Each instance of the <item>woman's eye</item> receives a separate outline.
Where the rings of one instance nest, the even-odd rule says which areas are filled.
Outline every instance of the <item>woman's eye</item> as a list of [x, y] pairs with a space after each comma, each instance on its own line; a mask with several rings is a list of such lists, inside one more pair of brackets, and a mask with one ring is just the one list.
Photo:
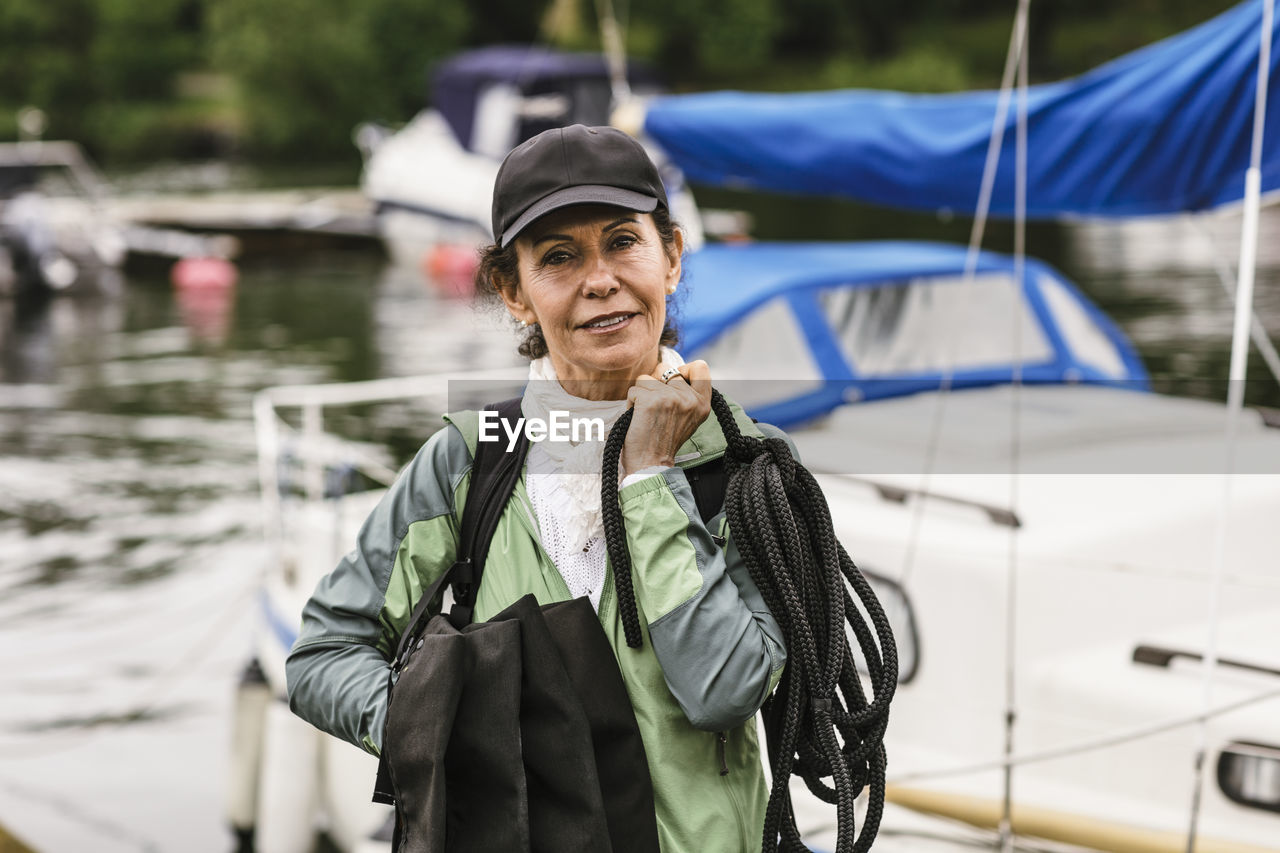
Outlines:
[[620, 234], [614, 238], [611, 245], [615, 248], [627, 248], [635, 244], [638, 241], [634, 235], [626, 234]]
[[559, 265], [568, 261], [571, 256], [569, 252], [562, 250], [553, 250], [543, 257], [542, 264], [545, 266], [552, 266]]

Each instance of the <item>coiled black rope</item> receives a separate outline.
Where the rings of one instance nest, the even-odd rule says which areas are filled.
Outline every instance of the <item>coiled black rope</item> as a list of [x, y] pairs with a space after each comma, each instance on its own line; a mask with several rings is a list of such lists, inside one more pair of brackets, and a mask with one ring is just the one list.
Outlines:
[[[725, 398], [713, 388], [711, 405], [727, 441], [725, 511], [736, 545], [754, 581], [783, 632], [789, 659], [784, 674], [762, 709], [773, 780], [765, 818], [762, 850], [808, 853], [795, 823], [789, 788], [790, 776], [798, 774], [817, 797], [837, 806], [837, 853], [865, 853], [874, 842], [883, 812], [886, 758], [883, 740], [898, 674], [897, 653], [889, 622], [871, 588], [835, 536], [827, 503], [811, 473], [793, 458], [786, 442], [778, 437], [762, 440], [742, 435]], [[629, 647], [640, 648], [642, 641], [617, 486], [618, 461], [634, 410], [627, 410], [616, 423], [605, 444], [602, 474], [603, 522], [625, 636]], [[844, 628], [847, 623], [856, 639], [871, 684], [872, 698], [866, 696]], [[861, 832], [855, 826], [855, 799], [869, 785], [869, 804]], [[854, 600], [854, 594], [867, 616], [865, 621]]]

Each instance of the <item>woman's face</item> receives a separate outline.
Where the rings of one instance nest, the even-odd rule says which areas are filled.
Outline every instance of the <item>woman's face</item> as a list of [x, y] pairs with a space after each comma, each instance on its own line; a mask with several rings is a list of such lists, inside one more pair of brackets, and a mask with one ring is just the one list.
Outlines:
[[659, 358], [659, 341], [665, 322], [665, 298], [679, 281], [682, 236], [677, 229], [673, 258], [667, 254], [651, 215], [603, 205], [576, 205], [552, 212], [526, 228], [515, 240], [519, 280], [516, 287], [501, 290], [511, 314], [521, 321], [540, 324], [558, 378], [594, 382], [632, 379], [654, 368]]

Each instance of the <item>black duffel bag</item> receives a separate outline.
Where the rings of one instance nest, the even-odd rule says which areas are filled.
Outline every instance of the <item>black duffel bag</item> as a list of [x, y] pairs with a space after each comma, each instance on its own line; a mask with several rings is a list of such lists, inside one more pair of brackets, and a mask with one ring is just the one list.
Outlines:
[[[591, 605], [585, 597], [542, 607], [528, 594], [486, 622], [471, 624], [475, 595], [497, 519], [518, 478], [528, 444], [524, 436], [509, 452], [492, 443], [478, 444], [461, 529], [459, 559], [421, 598], [401, 639], [392, 668], [389, 705], [375, 800], [396, 805], [395, 853], [465, 853], [579, 851], [586, 853], [658, 853], [657, 827], [650, 775], [636, 719], [611, 646]], [[449, 615], [429, 615], [448, 583], [455, 601]], [[495, 407], [504, 420], [519, 417], [519, 399]]]

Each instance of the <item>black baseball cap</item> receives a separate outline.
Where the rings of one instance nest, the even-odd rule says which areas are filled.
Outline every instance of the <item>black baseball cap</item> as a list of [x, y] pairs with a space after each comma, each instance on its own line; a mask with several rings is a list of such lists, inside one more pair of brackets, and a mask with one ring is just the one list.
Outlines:
[[519, 145], [508, 154], [498, 171], [493, 194], [492, 222], [495, 241], [504, 249], [525, 228], [539, 217], [566, 206], [589, 203], [610, 205], [649, 214], [659, 206], [668, 207], [667, 196], [656, 167], [638, 141], [617, 128], [573, 125], [545, 131]]

